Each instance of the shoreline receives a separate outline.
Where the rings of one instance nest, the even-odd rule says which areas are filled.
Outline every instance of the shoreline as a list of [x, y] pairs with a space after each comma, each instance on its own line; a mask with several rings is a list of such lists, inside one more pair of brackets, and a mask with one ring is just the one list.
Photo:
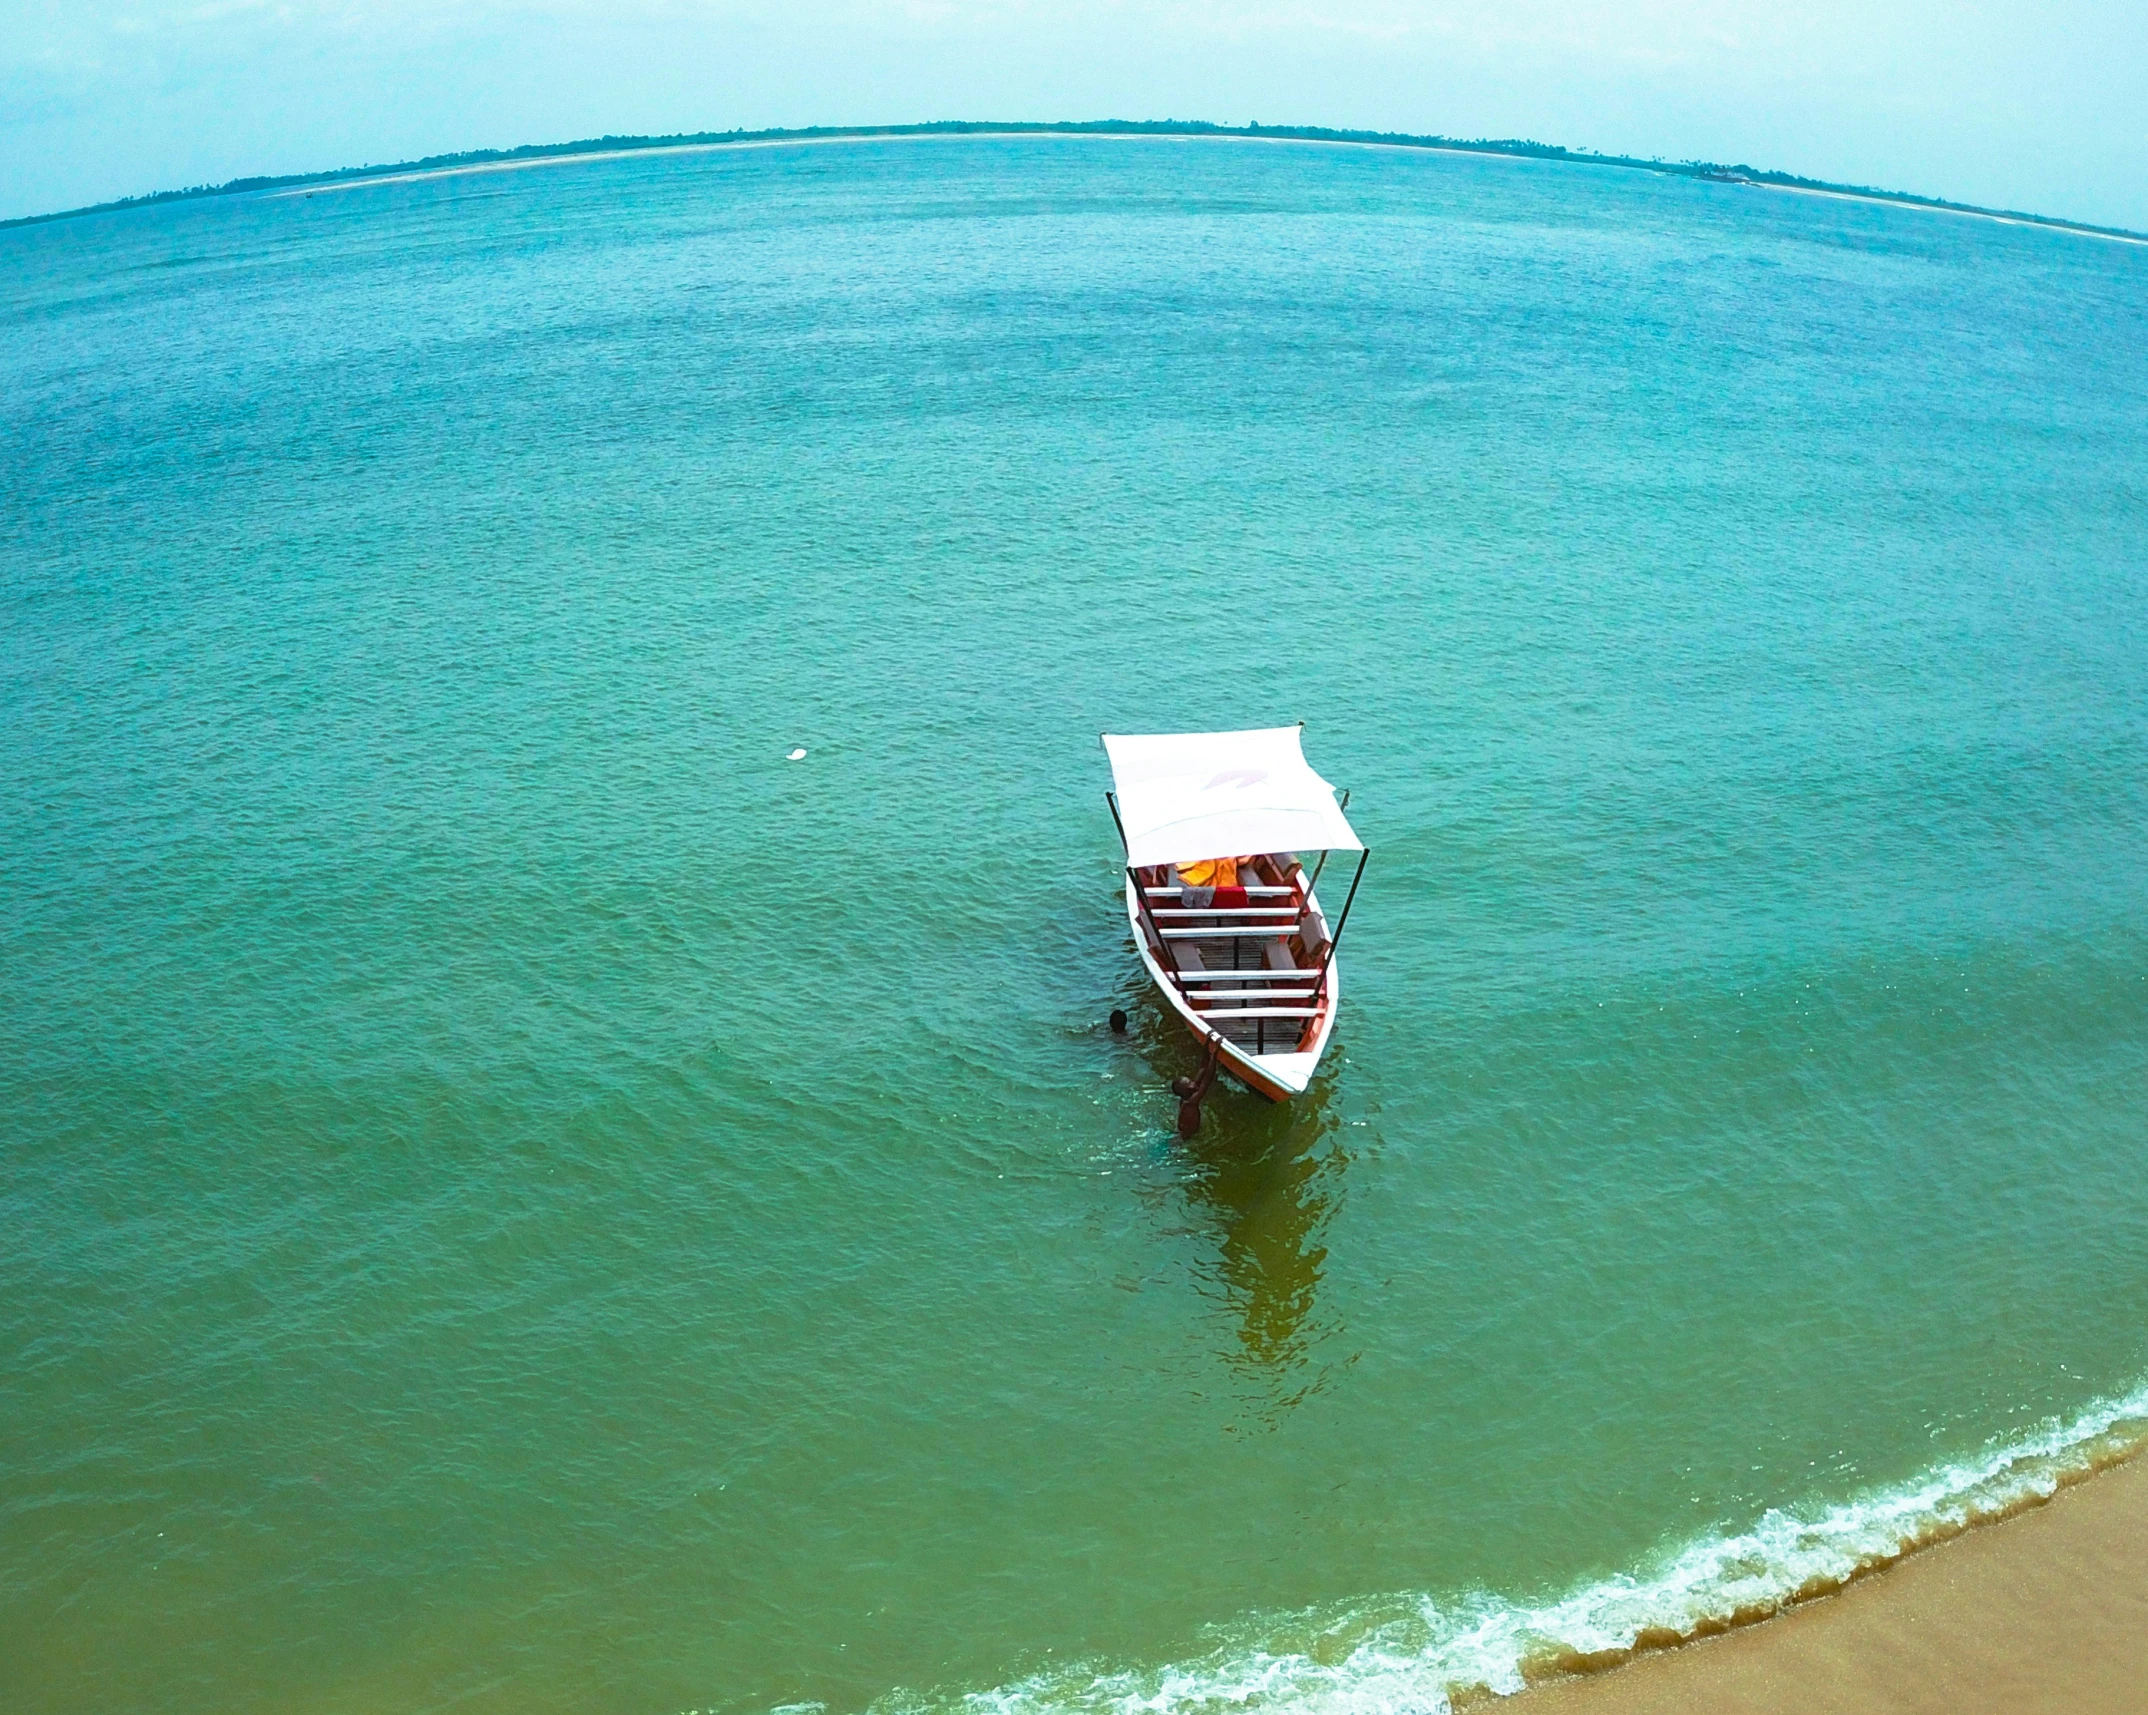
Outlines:
[[2147, 245], [2148, 233], [2021, 210], [1996, 209], [1907, 192], [1833, 183], [1739, 165], [1597, 153], [1520, 139], [1463, 138], [1305, 126], [1231, 126], [1202, 121], [1105, 121], [942, 121], [886, 126], [824, 126], [641, 137], [612, 136], [504, 149], [479, 149], [373, 166], [260, 176], [126, 197], [74, 208], [0, 219], [0, 230], [187, 200], [260, 195], [275, 197], [559, 163], [790, 145], [966, 138], [1078, 137], [1095, 139], [1257, 141], [1450, 154], [1616, 168], [1899, 207], [1975, 216], [2006, 224]]
[[[1406, 1709], [1490, 1715], [1517, 1704], [1516, 1715], [1703, 1715], [1989, 1711], [2137, 1709], [2148, 1674], [2148, 1457], [2148, 1383], [2129, 1393], [1846, 1500], [1770, 1509], [1749, 1525], [1687, 1540], [1541, 1603], [1485, 1591], [1374, 1597], [1262, 1619], [1203, 1653], [1138, 1667], [1070, 1659], [989, 1691], [924, 1701], [923, 1710], [959, 1710], [982, 1702], [1035, 1715], [1140, 1707], [1175, 1715], [1240, 1701], [1256, 1685], [1264, 1707]], [[2044, 1635], [2064, 1638], [2066, 1659], [2083, 1665], [2034, 1696], [2050, 1658]], [[2124, 1698], [2097, 1701], [2099, 1684], [2123, 1686]], [[2020, 1611], [2019, 1591], [2040, 1588], [2033, 1611]]]
[[[1011, 129], [948, 133], [868, 133], [827, 136], [771, 137], [559, 154], [443, 166], [384, 175], [366, 175], [255, 193], [270, 200], [484, 173], [625, 159], [759, 149], [888, 143], [993, 140], [1054, 140], [1180, 143], [1199, 142], [1311, 143], [1317, 146], [1414, 153], [1440, 153], [1525, 162], [1533, 158], [1499, 150], [1452, 144], [1387, 143], [1349, 139], [1324, 139], [1189, 132], [1042, 132]], [[2024, 218], [2008, 223], [2032, 226], [2053, 223]], [[1864, 197], [1855, 200], [1888, 203], [1884, 197]]]
[[[253, 193], [275, 200], [472, 175], [633, 158], [672, 156], [737, 150], [886, 143], [1051, 138], [1139, 142], [1251, 142], [1272, 144], [1309, 143], [1317, 146], [1414, 153], [1436, 153], [1529, 162], [1537, 157], [1455, 143], [1414, 143], [1197, 132], [1040, 132], [1009, 129], [950, 133], [867, 133], [830, 136], [777, 137], [689, 143], [556, 154], [449, 165], [384, 174], [369, 174]], [[2027, 230], [2049, 230], [2136, 246], [2148, 246], [2148, 237], [2048, 218], [1858, 191], [1779, 183], [1755, 178], [1731, 178], [1712, 181], [1748, 188], [1984, 220]], [[1589, 162], [1641, 171], [1662, 170], [1620, 161]]]
[[2130, 245], [2148, 245], [2148, 238], [2116, 229], [2101, 228], [1933, 201], [1914, 201], [1857, 191], [1747, 179], [1734, 181], [1751, 188], [1892, 207], [1900, 207], [1985, 220], [2026, 229], [2046, 228]]
[[1778, 1610], [1679, 1641], [1647, 1639], [1612, 1663], [1575, 1665], [1577, 1670], [1486, 1705], [1536, 1715], [1755, 1715], [1763, 1711], [1822, 1709], [1856, 1715], [1916, 1711], [2033, 1715], [2138, 1711], [2148, 1682], [2148, 1461], [2136, 1449], [2063, 1477], [2055, 1491], [1916, 1547], [1824, 1590], [1794, 1597]]

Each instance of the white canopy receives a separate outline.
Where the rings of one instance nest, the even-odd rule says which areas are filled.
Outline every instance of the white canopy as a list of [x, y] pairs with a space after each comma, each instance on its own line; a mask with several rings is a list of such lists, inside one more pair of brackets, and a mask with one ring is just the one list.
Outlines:
[[1130, 866], [1146, 866], [1258, 853], [1364, 849], [1335, 800], [1333, 788], [1304, 762], [1300, 726], [1233, 732], [1130, 736], [1103, 734], [1114, 777]]

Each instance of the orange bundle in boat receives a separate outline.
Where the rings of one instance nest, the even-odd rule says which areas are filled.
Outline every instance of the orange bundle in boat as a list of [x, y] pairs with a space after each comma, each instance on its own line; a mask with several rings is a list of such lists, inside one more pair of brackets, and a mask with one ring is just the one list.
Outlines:
[[1234, 857], [1223, 857], [1178, 866], [1180, 878], [1187, 885], [1209, 887], [1234, 887], [1238, 885], [1238, 867], [1240, 860]]

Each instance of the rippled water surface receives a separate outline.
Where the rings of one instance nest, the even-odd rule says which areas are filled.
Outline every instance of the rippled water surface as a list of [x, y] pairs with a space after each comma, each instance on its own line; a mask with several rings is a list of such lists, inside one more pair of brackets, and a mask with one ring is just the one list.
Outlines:
[[[1446, 1687], [1720, 1607], [2106, 1433], [2148, 1373], [2148, 249], [1962, 218], [1580, 167], [1311, 146], [1034, 139], [728, 150], [161, 208], [0, 233], [0, 1696], [19, 1711], [898, 1711], [995, 1690], [1003, 1707], [1436, 1706]], [[1193, 1059], [1135, 981], [1096, 733], [1296, 721], [1375, 852], [1346, 943], [1350, 1000], [1315, 1093], [1284, 1109], [1226, 1095], [1181, 1145], [1164, 1085]]]

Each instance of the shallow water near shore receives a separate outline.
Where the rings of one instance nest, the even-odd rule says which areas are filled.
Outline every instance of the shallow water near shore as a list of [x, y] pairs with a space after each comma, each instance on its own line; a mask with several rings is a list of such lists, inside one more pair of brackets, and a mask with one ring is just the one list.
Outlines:
[[[0, 1702], [43, 1711], [948, 1709], [1435, 1708], [1452, 1691], [1768, 1603], [2108, 1455], [2148, 1414], [2148, 863], [2148, 251], [2060, 233], [1574, 166], [1310, 146], [1048, 138], [755, 149], [152, 209], [0, 233], [0, 961]], [[1374, 851], [1345, 945], [1349, 999], [1314, 1094], [1282, 1109], [1231, 1093], [1183, 1145], [1165, 1086], [1193, 1057], [1143, 995], [1120, 911], [1099, 733], [1293, 721]]]

